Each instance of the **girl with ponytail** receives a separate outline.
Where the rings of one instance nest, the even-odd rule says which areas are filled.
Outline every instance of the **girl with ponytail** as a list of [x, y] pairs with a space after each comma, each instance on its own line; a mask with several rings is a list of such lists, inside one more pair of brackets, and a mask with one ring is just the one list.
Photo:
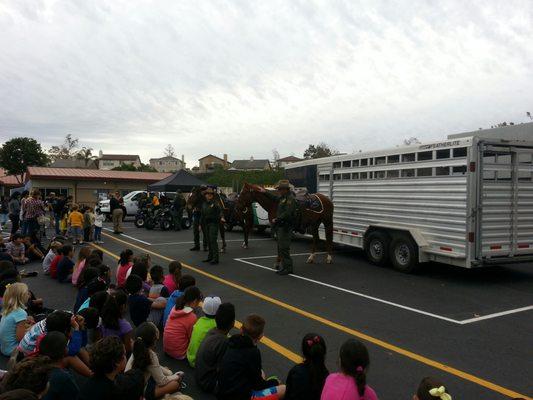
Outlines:
[[163, 348], [166, 353], [173, 358], [181, 360], [185, 359], [192, 333], [193, 327], [197, 320], [194, 309], [198, 307], [203, 298], [202, 294], [196, 286], [191, 286], [186, 289], [181, 297], [177, 299], [175, 307], [171, 310], [164, 328], [163, 341]]
[[285, 400], [296, 400], [301, 399], [320, 400], [321, 393], [326, 379], [329, 373], [325, 365], [326, 347], [325, 341], [320, 335], [313, 333], [308, 333], [303, 337], [301, 346], [304, 359], [302, 363], [295, 366], [289, 371], [286, 382], [286, 391]]
[[118, 290], [111, 295], [107, 297], [101, 311], [101, 323], [99, 327], [99, 335], [101, 339], [110, 336], [118, 336], [122, 341], [125, 347], [127, 354], [130, 354], [132, 350], [132, 336], [133, 330], [130, 323], [123, 317], [127, 306], [128, 297], [122, 290]]
[[144, 392], [144, 398], [148, 400], [161, 398], [165, 395], [174, 393], [179, 390], [182, 377], [182, 372], [174, 374], [167, 368], [160, 365], [158, 357], [155, 351], [156, 346], [159, 339], [159, 330], [152, 322], [143, 322], [136, 330], [136, 338], [134, 342], [132, 354], [129, 359], [126, 366], [126, 371], [134, 369], [141, 370], [144, 374], [145, 389]]
[[370, 362], [368, 351], [364, 344], [354, 339], [349, 339], [340, 347], [340, 364], [342, 372], [330, 374], [326, 380], [322, 394], [321, 400], [377, 400], [378, 398], [373, 389], [366, 384], [367, 373]]
[[117, 287], [123, 288], [129, 272], [133, 266], [133, 251], [129, 249], [126, 249], [120, 253], [120, 257], [118, 263], [117, 271], [116, 275], [117, 283]]

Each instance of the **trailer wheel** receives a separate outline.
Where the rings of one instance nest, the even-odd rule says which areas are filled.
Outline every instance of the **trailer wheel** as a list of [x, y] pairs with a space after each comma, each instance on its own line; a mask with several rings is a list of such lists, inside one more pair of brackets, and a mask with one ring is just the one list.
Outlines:
[[407, 235], [396, 235], [393, 239], [390, 245], [390, 258], [394, 268], [399, 271], [406, 273], [413, 273], [418, 269], [420, 265], [418, 261], [418, 248], [415, 242]]
[[383, 266], [387, 264], [389, 258], [388, 256], [390, 240], [389, 236], [385, 233], [381, 231], [372, 231], [366, 238], [365, 252], [369, 261], [376, 265]]

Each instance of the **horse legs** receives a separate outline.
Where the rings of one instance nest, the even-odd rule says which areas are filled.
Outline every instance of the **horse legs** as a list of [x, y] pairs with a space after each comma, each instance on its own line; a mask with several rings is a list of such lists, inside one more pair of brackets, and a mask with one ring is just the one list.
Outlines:
[[319, 241], [318, 225], [314, 225], [310, 228], [312, 229], [313, 242], [312, 247], [312, 251], [306, 262], [309, 263], [314, 263], [316, 250], [317, 245]]
[[225, 253], [226, 251], [226, 250], [225, 231], [223, 223], [220, 223], [219, 226], [220, 233], [222, 241], [222, 247], [220, 251], [221, 253]]
[[249, 236], [251, 229], [249, 220], [251, 220], [249, 218], [245, 217], [243, 217], [242, 225], [243, 227], [244, 241], [242, 244], [242, 248], [247, 249], [249, 246]]
[[326, 262], [327, 264], [331, 264], [333, 261], [332, 257], [333, 245], [333, 225], [332, 221], [331, 221], [326, 224], [324, 224], [325, 226], [326, 242], [326, 249], [327, 253]]

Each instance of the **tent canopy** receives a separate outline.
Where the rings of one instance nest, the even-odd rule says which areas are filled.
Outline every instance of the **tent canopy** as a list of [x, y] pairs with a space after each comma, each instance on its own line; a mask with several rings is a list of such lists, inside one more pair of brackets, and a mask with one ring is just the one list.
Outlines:
[[148, 188], [149, 191], [157, 191], [170, 192], [175, 191], [179, 189], [183, 192], [189, 192], [195, 187], [207, 184], [190, 173], [185, 170], [180, 170], [175, 173], [160, 181], [149, 185]]

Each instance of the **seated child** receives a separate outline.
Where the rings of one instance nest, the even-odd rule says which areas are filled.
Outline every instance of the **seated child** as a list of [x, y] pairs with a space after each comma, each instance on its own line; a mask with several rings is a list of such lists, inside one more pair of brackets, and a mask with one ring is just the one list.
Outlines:
[[118, 290], [111, 294], [107, 299], [101, 312], [101, 323], [99, 327], [99, 334], [102, 339], [111, 336], [117, 336], [122, 340], [127, 354], [130, 354], [132, 350], [132, 339], [133, 329], [128, 321], [124, 317], [125, 312], [127, 307], [128, 297], [122, 290]]
[[116, 276], [117, 282], [117, 288], [123, 288], [125, 284], [128, 272], [130, 271], [133, 266], [133, 262], [132, 261], [133, 257], [133, 253], [131, 249], [127, 249], [122, 251], [119, 258]]
[[216, 326], [215, 316], [219, 307], [221, 304], [221, 299], [218, 297], [206, 297], [203, 302], [202, 309], [204, 313], [204, 316], [198, 319], [194, 325], [189, 345], [187, 351], [187, 359], [191, 367], [195, 368], [195, 362], [198, 349], [208, 332]]
[[49, 275], [50, 273], [50, 267], [52, 263], [52, 262], [57, 255], [58, 254], [58, 250], [62, 245], [62, 243], [57, 241], [53, 241], [50, 245], [49, 251], [47, 253], [42, 263], [44, 274]]
[[221, 365], [222, 358], [226, 349], [228, 338], [228, 334], [235, 324], [235, 308], [233, 304], [229, 303], [224, 303], [219, 306], [215, 316], [216, 328], [209, 331], [200, 345], [196, 356], [195, 369], [195, 376], [198, 386], [207, 393], [214, 393], [217, 383], [217, 375]]
[[115, 392], [116, 390], [115, 381], [118, 375], [124, 371], [126, 364], [126, 353], [122, 340], [116, 336], [112, 335], [104, 338], [95, 343], [91, 350], [90, 355], [91, 367], [94, 373], [80, 389], [79, 400], [116, 400]]
[[40, 356], [25, 359], [17, 363], [9, 373], [2, 379], [2, 388], [4, 392], [8, 392], [18, 390], [28, 390], [35, 394], [36, 399], [42, 399], [48, 388], [49, 374], [52, 368], [49, 357]]
[[430, 377], [425, 377], [421, 382], [418, 388], [417, 393], [413, 396], [413, 400], [452, 400], [452, 396], [448, 393], [442, 382], [434, 378]]
[[366, 377], [367, 369], [370, 363], [368, 351], [363, 343], [355, 339], [349, 339], [340, 347], [340, 364], [342, 372], [330, 374], [327, 378], [321, 396], [321, 400], [355, 400], [353, 399], [377, 400], [378, 398], [373, 389], [366, 384]]
[[58, 248], [56, 252], [56, 256], [52, 259], [49, 269], [49, 274], [52, 279], [57, 279], [57, 267], [59, 263], [63, 257], [62, 250], [63, 252], [63, 244], [62, 246]]
[[41, 245], [38, 239], [35, 235], [29, 236], [25, 236], [23, 241], [25, 248], [25, 254], [27, 258], [31, 261], [43, 261], [45, 256], [45, 249]]
[[57, 265], [57, 280], [61, 283], [67, 282], [71, 280], [71, 276], [73, 271], [74, 263], [72, 260], [74, 256], [74, 251], [72, 246], [68, 245], [64, 245], [61, 250], [61, 254], [64, 256], [60, 260]]
[[285, 400], [296, 400], [301, 399], [320, 400], [321, 395], [324, 384], [329, 372], [325, 365], [326, 347], [324, 339], [316, 333], [308, 333], [303, 338], [301, 346], [303, 357], [303, 362], [295, 366], [289, 371], [286, 382], [286, 391]]
[[171, 261], [168, 266], [169, 270], [169, 274], [165, 275], [163, 284], [164, 284], [168, 291], [168, 293], [173, 293], [177, 288], [177, 286], [181, 277], [182, 269], [182, 264], [178, 261]]
[[196, 286], [187, 288], [182, 296], [178, 300], [175, 307], [171, 311], [164, 329], [163, 344], [164, 351], [171, 357], [178, 359], [185, 359], [191, 336], [193, 327], [197, 319], [194, 310], [199, 304], [202, 299], [202, 295], [200, 291]]
[[134, 343], [132, 355], [130, 357], [126, 366], [126, 371], [133, 369], [138, 369], [144, 372], [145, 390], [144, 395], [146, 399], [158, 399], [167, 394], [173, 393], [179, 390], [182, 377], [181, 373], [174, 374], [167, 368], [160, 365], [156, 350], [156, 346], [159, 339], [159, 330], [152, 322], [144, 322], [137, 328], [135, 333], [136, 339]]
[[153, 306], [147, 319], [147, 321], [152, 322], [158, 327], [162, 327], [162, 321], [164, 312], [169, 294], [169, 290], [163, 285], [164, 275], [163, 267], [156, 265], [150, 269], [150, 274], [152, 282], [152, 286], [150, 288], [148, 296], [158, 307]]
[[2, 311], [2, 317], [0, 321], [0, 349], [2, 354], [9, 357], [16, 348], [28, 329], [34, 323], [33, 318], [29, 317], [26, 311], [26, 305], [30, 297], [29, 291], [27, 285], [19, 282], [15, 282], [7, 285], [3, 298]]
[[79, 388], [72, 374], [65, 368], [67, 364], [66, 358], [67, 352], [67, 338], [63, 333], [55, 331], [51, 331], [41, 340], [39, 348], [39, 355], [50, 357], [52, 369], [49, 376], [49, 388], [42, 400], [64, 400], [77, 399], [79, 392]]
[[139, 276], [132, 274], [126, 279], [126, 291], [130, 294], [128, 300], [130, 315], [130, 317], [135, 326], [139, 326], [148, 319], [152, 309], [162, 311], [165, 306], [165, 303], [157, 302], [146, 297], [143, 293], [143, 284], [142, 280]]
[[83, 271], [86, 266], [86, 261], [87, 257], [91, 254], [91, 247], [85, 246], [79, 249], [79, 251], [77, 260], [73, 268], [73, 271], [71, 281], [74, 286], [78, 286], [78, 281]]
[[241, 333], [234, 335], [229, 338], [227, 348], [222, 360], [219, 377], [218, 396], [218, 400], [247, 400], [265, 397], [269, 399], [283, 399], [285, 392], [285, 385], [280, 385], [277, 379], [265, 380], [262, 372], [261, 357], [257, 344], [263, 336], [265, 321], [262, 317], [253, 314], [246, 317], [241, 328]]
[[169, 315], [172, 310], [175, 306], [177, 299], [181, 297], [187, 288], [196, 285], [196, 281], [194, 277], [190, 275], [183, 275], [180, 279], [178, 287], [169, 297], [167, 301], [163, 315], [163, 325], [165, 325]]
[[20, 234], [16, 233], [13, 236], [11, 241], [6, 244], [6, 253], [11, 256], [15, 265], [21, 265], [25, 264], [30, 261], [26, 256], [24, 241], [24, 237]]

